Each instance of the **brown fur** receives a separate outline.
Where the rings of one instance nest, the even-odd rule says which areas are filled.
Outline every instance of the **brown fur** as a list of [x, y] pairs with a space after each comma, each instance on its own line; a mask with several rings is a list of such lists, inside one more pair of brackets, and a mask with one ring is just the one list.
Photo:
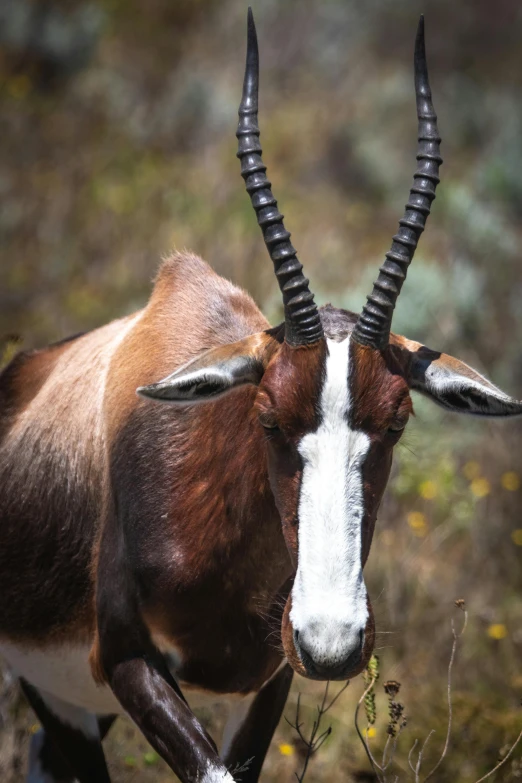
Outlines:
[[[201, 260], [187, 254], [174, 256], [163, 264], [151, 299], [144, 313], [115, 322], [74, 340], [17, 357], [0, 377], [0, 487], [0, 586], [3, 598], [0, 608], [0, 635], [44, 645], [57, 638], [89, 639], [94, 631], [93, 556], [107, 500], [108, 469], [106, 444], [134, 407], [146, 404], [136, 399], [135, 386], [161, 374], [162, 361], [166, 371], [216, 343], [231, 341], [269, 326], [248, 295], [220, 278]], [[137, 324], [116, 352], [115, 346], [135, 318]], [[105, 383], [113, 395], [104, 393]], [[196, 324], [188, 333], [187, 323]]]
[[[197, 257], [185, 253], [164, 262], [146, 309], [70, 342], [16, 360], [0, 379], [4, 435], [0, 448], [1, 505], [0, 510], [0, 583], [5, 599], [0, 610], [0, 635], [43, 645], [54, 639], [88, 639], [93, 643], [91, 665], [97, 681], [107, 680], [117, 661], [145, 648], [175, 649], [182, 658], [181, 679], [187, 683], [222, 692], [257, 690], [278, 666], [283, 656], [280, 633], [284, 606], [283, 645], [290, 663], [301, 671], [288, 618], [291, 587], [298, 546], [297, 510], [302, 467], [296, 446], [301, 437], [319, 426], [318, 404], [325, 369], [325, 343], [293, 349], [283, 342], [280, 329], [272, 330], [249, 296], [221, 278]], [[363, 559], [367, 557], [377, 510], [388, 475], [394, 438], [387, 431], [391, 421], [411, 409], [407, 387], [392, 351], [385, 355], [354, 345], [350, 383], [356, 412], [353, 424], [367, 430], [373, 440], [364, 478], [367, 508]], [[240, 348], [264, 362], [265, 370], [259, 388], [243, 386], [220, 400], [196, 406], [169, 407], [136, 397], [135, 388], [157, 381], [206, 350], [221, 346], [225, 355]], [[354, 315], [328, 307], [321, 312], [326, 335], [341, 340], [353, 329]], [[373, 617], [367, 627], [365, 655], [372, 651]], [[279, 430], [264, 431], [261, 422], [277, 423]]]
[[87, 639], [94, 628], [94, 607], [92, 596], [91, 558], [100, 518], [99, 502], [104, 486], [104, 447], [101, 435], [100, 378], [104, 371], [106, 346], [126, 323], [125, 319], [89, 334], [45, 350], [19, 356], [0, 376], [0, 396], [5, 404], [0, 411], [0, 589], [2, 596], [0, 607], [0, 634], [12, 639], [46, 644], [62, 638]]

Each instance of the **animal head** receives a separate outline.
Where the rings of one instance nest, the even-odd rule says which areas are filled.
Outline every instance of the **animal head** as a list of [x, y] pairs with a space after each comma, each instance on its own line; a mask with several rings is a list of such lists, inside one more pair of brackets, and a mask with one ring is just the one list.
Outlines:
[[255, 410], [267, 442], [268, 475], [282, 522], [285, 538], [296, 568], [295, 580], [283, 616], [282, 636], [286, 655], [295, 670], [308, 677], [320, 679], [347, 679], [365, 667], [374, 645], [374, 623], [362, 569], [367, 558], [379, 505], [389, 476], [394, 447], [401, 438], [413, 409], [410, 390], [415, 390], [450, 411], [481, 416], [510, 416], [522, 414], [522, 403], [512, 399], [463, 362], [391, 332], [393, 310], [435, 196], [440, 163], [439, 138], [428, 79], [422, 17], [417, 32], [414, 61], [419, 136], [418, 166], [404, 216], [360, 316], [329, 306], [318, 309], [274, 197], [261, 156], [258, 123], [258, 48], [253, 16], [249, 10], [247, 60], [237, 134], [241, 171], [270, 255], [283, 298], [286, 321], [281, 326], [208, 351], [158, 382], [138, 390], [142, 395], [177, 404], [205, 403], [248, 383], [257, 387]]

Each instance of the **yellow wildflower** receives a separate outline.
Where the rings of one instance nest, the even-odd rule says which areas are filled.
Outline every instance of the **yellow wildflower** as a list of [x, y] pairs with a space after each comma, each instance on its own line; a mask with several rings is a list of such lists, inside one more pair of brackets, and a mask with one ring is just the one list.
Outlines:
[[483, 477], [479, 477], [472, 480], [470, 487], [472, 492], [477, 498], [481, 498], [486, 496], [490, 493], [491, 489], [490, 483], [487, 478]]
[[426, 518], [424, 514], [420, 512], [413, 511], [407, 514], [407, 522], [415, 536], [422, 537], [426, 535], [428, 526]]
[[504, 639], [507, 635], [508, 631], [505, 625], [500, 623], [498, 624], [491, 624], [488, 628], [487, 632], [489, 637], [493, 639], [498, 640]]
[[294, 749], [293, 745], [287, 743], [283, 743], [279, 745], [279, 752], [284, 756], [292, 756], [294, 753]]
[[470, 481], [480, 476], [480, 465], [475, 461], [468, 461], [463, 467], [462, 471], [465, 477]]
[[512, 530], [511, 536], [513, 543], [517, 546], [522, 546], [522, 529], [517, 529], [513, 531]]
[[513, 471], [510, 471], [503, 474], [501, 478], [501, 483], [503, 488], [509, 491], [515, 491], [519, 489], [520, 485], [520, 481], [519, 477], [517, 473]]
[[373, 738], [376, 736], [377, 732], [376, 728], [374, 726], [370, 726], [367, 730], [366, 735], [368, 738]]
[[438, 490], [437, 486], [435, 482], [431, 480], [426, 480], [421, 483], [419, 487], [419, 495], [424, 499], [430, 500], [435, 498], [438, 494]]

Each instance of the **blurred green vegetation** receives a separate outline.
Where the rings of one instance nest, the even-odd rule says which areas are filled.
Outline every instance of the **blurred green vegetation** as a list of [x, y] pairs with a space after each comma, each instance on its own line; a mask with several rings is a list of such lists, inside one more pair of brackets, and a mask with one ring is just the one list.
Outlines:
[[[234, 135], [244, 59], [246, 2], [231, 0], [1, 0], [0, 5], [0, 103], [2, 135], [0, 150], [0, 349], [8, 355], [20, 346], [34, 347], [95, 326], [144, 305], [161, 256], [184, 246], [201, 255], [218, 271], [248, 289], [275, 324], [282, 310], [271, 268], [239, 172]], [[416, 129], [410, 61], [418, 13], [425, 11], [432, 88], [444, 139], [442, 181], [428, 226], [397, 307], [394, 329], [469, 362], [510, 393], [522, 397], [522, 47], [522, 6], [514, 0], [487, 2], [351, 0], [265, 0], [254, 3], [262, 56], [261, 129], [269, 175], [319, 300], [359, 310], [402, 212], [415, 164]], [[397, 750], [397, 775], [407, 781], [407, 756], [414, 739], [436, 732], [427, 749], [425, 770], [429, 770], [445, 740], [446, 680], [455, 598], [465, 597], [471, 618], [454, 667], [454, 731], [447, 759], [436, 774], [437, 783], [473, 781], [493, 767], [522, 726], [522, 611], [521, 424], [453, 418], [422, 400], [415, 400], [416, 416], [399, 448], [367, 568], [367, 580], [375, 608], [382, 679], [398, 679], [409, 720]], [[354, 733], [353, 711], [364, 685], [357, 679], [331, 711], [333, 734], [308, 770], [307, 781], [372, 781], [365, 755]], [[132, 727], [122, 721], [107, 739], [114, 781], [166, 781], [175, 779]], [[20, 706], [0, 730], [1, 779], [18, 783], [24, 763], [20, 756], [35, 720]], [[265, 780], [291, 780], [303, 754], [289, 726], [282, 721], [267, 761]], [[322, 687], [299, 679], [285, 711], [292, 718], [299, 690], [303, 692], [303, 717], [311, 721]], [[379, 685], [374, 745], [381, 749], [386, 738], [386, 700]], [[519, 749], [492, 781], [510, 781], [522, 777]], [[210, 727], [219, 727], [221, 714], [203, 716]]]

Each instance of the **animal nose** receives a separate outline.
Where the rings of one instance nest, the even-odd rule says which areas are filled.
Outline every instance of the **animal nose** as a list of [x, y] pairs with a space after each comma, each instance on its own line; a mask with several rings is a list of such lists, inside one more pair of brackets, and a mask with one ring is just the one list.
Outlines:
[[360, 664], [363, 656], [364, 638], [364, 629], [355, 629], [351, 626], [346, 624], [337, 628], [322, 628], [319, 624], [315, 623], [300, 632], [294, 629], [294, 644], [309, 677], [320, 680], [340, 680], [347, 679], [350, 675]]

